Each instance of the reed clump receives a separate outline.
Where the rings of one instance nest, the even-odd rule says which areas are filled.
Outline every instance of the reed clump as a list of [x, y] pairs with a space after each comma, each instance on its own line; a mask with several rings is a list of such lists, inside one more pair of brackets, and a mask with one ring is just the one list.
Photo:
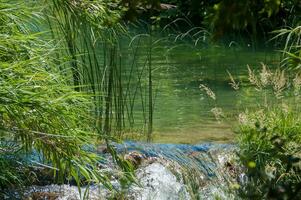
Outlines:
[[299, 25], [290, 27], [288, 27], [272, 32], [277, 35], [271, 39], [278, 39], [282, 41], [284, 41], [284, 47], [282, 51], [282, 61], [281, 65], [288, 68], [293, 69], [299, 69], [301, 65], [301, 53], [300, 49], [301, 45], [301, 28], [300, 23]]
[[[94, 108], [92, 113], [97, 119], [96, 124], [99, 136], [106, 135], [109, 137], [123, 138], [125, 130], [138, 128], [134, 121], [144, 121], [143, 126], [148, 126], [148, 140], [150, 140], [153, 124], [153, 111], [154, 109], [152, 81], [153, 72], [152, 65], [152, 49], [156, 41], [152, 41], [152, 34], [143, 34], [132, 37], [127, 30], [127, 26], [122, 21], [122, 17], [124, 13], [124, 8], [120, 7], [119, 1], [79, 1], [47, 0], [46, 2], [51, 6], [46, 9], [47, 24], [51, 33], [50, 38], [56, 41], [60, 41], [61, 52], [59, 57], [66, 57], [71, 58], [69, 62], [61, 63], [61, 71], [69, 77], [71, 84], [75, 85], [76, 91], [84, 91], [90, 93], [93, 97]], [[145, 39], [148, 50], [144, 56], [139, 50]], [[138, 107], [142, 111], [139, 117], [133, 110]], [[148, 85], [144, 85], [143, 80], [148, 78]]]
[[[26, 4], [7, 2], [0, 2], [0, 39], [1, 43], [0, 52], [0, 135], [0, 165], [2, 170], [0, 177], [0, 199], [4, 189], [19, 188], [39, 181], [34, 170], [42, 168], [50, 172], [51, 180], [57, 183], [74, 182], [79, 186], [93, 183], [102, 184], [110, 189], [113, 189], [108, 177], [97, 169], [97, 163], [104, 158], [92, 152], [87, 151], [85, 147], [93, 146], [97, 138], [103, 139], [109, 142], [111, 138], [99, 134], [95, 116], [91, 114], [95, 107], [94, 100], [95, 96], [83, 89], [77, 89], [88, 87], [83, 85], [70, 84], [70, 77], [67, 72], [75, 69], [71, 68], [61, 69], [68, 63], [74, 64], [75, 60], [62, 54], [62, 50], [58, 40], [49, 40], [47, 32], [33, 32], [34, 27], [41, 25], [45, 18], [45, 10], [30, 3]], [[123, 179], [128, 180], [132, 178], [131, 166], [118, 157], [115, 151], [108, 145], [109, 151], [120, 168], [125, 171]], [[71, 7], [75, 1], [68, 1]]]

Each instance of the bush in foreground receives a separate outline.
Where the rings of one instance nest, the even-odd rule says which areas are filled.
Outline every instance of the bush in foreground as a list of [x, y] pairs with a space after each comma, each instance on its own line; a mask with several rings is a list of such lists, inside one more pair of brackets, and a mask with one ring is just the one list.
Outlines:
[[300, 107], [296, 104], [300, 99], [300, 74], [293, 75], [279, 69], [274, 71], [270, 70], [263, 64], [262, 70], [259, 72], [252, 71], [249, 67], [249, 77], [250, 83], [254, 85], [258, 93], [257, 97], [262, 97], [263, 102], [258, 101], [257, 108], [244, 112], [239, 115], [239, 125], [237, 133], [237, 139], [239, 147], [239, 158], [246, 170], [246, 180], [241, 185], [239, 192], [241, 197], [249, 199], [301, 199], [301, 193], [301, 122]]
[[21, 3], [1, 2], [0, 7], [0, 95], [0, 165], [1, 169], [0, 180], [0, 189], [20, 187], [35, 180], [35, 174], [22, 158], [34, 152], [40, 155], [39, 159], [33, 161], [35, 167], [47, 168], [52, 172], [54, 181], [61, 183], [72, 179], [78, 184], [101, 183], [110, 188], [111, 186], [108, 178], [97, 170], [96, 163], [102, 159], [95, 154], [84, 150], [83, 146], [95, 143], [95, 139], [99, 136], [94, 128], [95, 120], [91, 117], [92, 99], [90, 95], [74, 90], [74, 87], [68, 84], [69, 77], [65, 77], [56, 64], [60, 57], [54, 43], [42, 39], [44, 33], [33, 33], [29, 30], [38, 24], [43, 15], [36, 8]]

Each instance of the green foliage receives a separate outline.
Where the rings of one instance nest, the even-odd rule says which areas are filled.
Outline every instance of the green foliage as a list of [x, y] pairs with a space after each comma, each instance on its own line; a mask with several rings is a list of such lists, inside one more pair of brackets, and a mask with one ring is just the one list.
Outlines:
[[177, 6], [177, 8], [175, 9], [167, 10], [163, 15], [167, 18], [171, 18], [172, 20], [178, 18], [183, 18], [190, 21], [192, 23], [196, 26], [200, 26], [204, 19], [208, 14], [209, 9], [214, 5], [215, 1], [197, 0], [192, 0], [188, 1], [182, 0], [163, 0], [160, 2], [171, 4]]
[[[120, 20], [122, 12], [121, 13], [122, 8], [119, 7], [120, 1], [116, 0], [111, 1], [107, 0], [104, 1], [102, 0], [91, 1], [87, 0], [82, 1], [60, 0], [45, 0], [46, 4], [53, 6], [54, 7], [45, 9], [51, 9], [58, 14], [63, 14], [65, 17], [65, 23], [69, 22], [66, 20], [73, 20], [77, 23], [84, 22], [88, 22], [90, 27], [101, 29], [103, 30], [111, 26], [113, 26]], [[59, 13], [64, 11], [66, 13]], [[61, 18], [62, 21], [64, 18]]]
[[239, 1], [231, 0], [220, 0], [200, 1], [194, 0], [190, 1], [180, 0], [163, 0], [160, 2], [176, 5], [176, 8], [165, 11], [161, 14], [162, 18], [169, 19], [166, 23], [173, 21], [177, 21], [179, 26], [186, 28], [187, 23], [181, 25], [182, 20], [176, 20], [179, 18], [185, 19], [190, 26], [204, 27], [212, 32], [213, 39], [220, 39], [226, 37], [234, 37], [233, 40], [237, 40], [237, 36], [242, 36], [251, 39], [254, 45], [260, 37], [268, 38], [268, 35], [271, 31], [288, 26], [294, 26], [300, 22], [300, 18], [301, 6], [300, 1], [296, 0], [243, 0]]
[[[278, 70], [274, 71], [269, 70], [264, 64], [260, 73], [256, 73], [249, 68], [249, 79], [251, 84], [253, 84], [258, 92], [263, 94], [265, 100], [262, 104], [258, 102], [258, 108], [254, 111], [247, 111], [239, 115], [239, 119], [240, 123], [237, 132], [237, 140], [239, 148], [239, 158], [246, 170], [246, 175], [247, 179], [242, 183], [239, 191], [239, 195], [244, 198], [253, 199], [291, 199], [296, 197], [297, 199], [301, 197], [301, 150], [300, 146], [301, 142], [301, 123], [300, 108], [294, 104], [300, 100], [300, 78], [298, 73], [294, 76], [287, 74], [283, 71]], [[273, 91], [275, 99], [267, 98], [267, 93], [272, 94], [268, 91]]]
[[301, 147], [300, 149], [301, 137], [300, 114], [292, 111], [287, 112], [277, 109], [279, 110], [263, 110], [259, 112], [255, 112], [248, 115], [247, 124], [241, 124], [239, 130], [238, 141], [240, 149], [240, 158], [247, 170], [248, 182], [242, 185], [240, 193], [243, 197], [255, 199], [270, 198], [284, 199], [301, 198], [301, 179], [300, 175], [301, 169]]
[[200, 176], [201, 176], [196, 169], [187, 167], [182, 170], [182, 175], [184, 184], [187, 186], [187, 189], [190, 195], [192, 200], [200, 200], [200, 193], [201, 181]]
[[263, 19], [267, 19], [279, 12], [280, 0], [273, 0], [269, 1], [261, 0], [246, 0], [240, 1], [224, 0], [214, 5], [210, 15], [209, 15], [207, 19], [207, 23], [211, 25], [215, 33], [216, 37], [219, 37], [234, 30], [243, 30], [249, 28], [253, 35], [257, 35], [257, 30], [260, 22], [262, 24]]
[[160, 8], [160, 4], [159, 6], [160, 0], [121, 0], [121, 4], [123, 8], [124, 12], [123, 19], [128, 20], [136, 20], [140, 13], [142, 13], [146, 11], [153, 12], [156, 8], [156, 10]]
[[282, 65], [292, 69], [300, 69], [301, 65], [301, 26], [295, 26], [297, 27], [293, 27], [277, 30], [273, 32], [277, 34], [274, 38], [285, 40], [285, 46], [283, 50], [283, 56]]
[[[32, 176], [26, 176], [29, 174], [26, 167], [19, 161], [22, 159], [13, 153], [9, 152], [5, 153], [5, 157], [3, 154], [4, 149], [8, 148], [9, 147], [3, 145], [3, 142], [1, 142], [0, 165], [1, 169], [0, 182], [0, 191], [4, 188], [18, 186], [23, 184], [27, 182], [33, 182], [35, 178], [34, 174], [30, 175]], [[2, 199], [1, 194], [0, 192], [0, 196]]]
[[[97, 1], [87, 1], [85, 5], [80, 4], [76, 4], [72, 1], [64, 1], [60, 3], [61, 0], [52, 0], [49, 8], [45, 8], [48, 18], [48, 24], [52, 34], [50, 37], [56, 41], [63, 41], [60, 43], [62, 51], [59, 56], [64, 57], [71, 58], [71, 61], [61, 65], [61, 70], [65, 73], [72, 77], [71, 82], [76, 86], [80, 86], [76, 90], [83, 90], [93, 94], [94, 111], [94, 115], [97, 119], [96, 124], [99, 134], [103, 134], [120, 137], [128, 124], [132, 128], [134, 121], [133, 109], [140, 92], [142, 90], [141, 82], [143, 74], [139, 72], [143, 67], [143, 71], [146, 66], [141, 67], [138, 63], [140, 54], [138, 52], [138, 44], [136, 48], [136, 38], [139, 44], [141, 40], [139, 36], [135, 37], [132, 42], [127, 32], [126, 27], [119, 21], [125, 11], [115, 2], [108, 3], [103, 2], [106, 8], [111, 11], [104, 12], [101, 8], [102, 4]], [[109, 25], [100, 23], [111, 16], [116, 19], [113, 24]], [[92, 8], [96, 11], [92, 16], [85, 12], [86, 7]], [[137, 7], [141, 3], [147, 4], [147, 2], [137, 2]], [[141, 95], [142, 106], [144, 106], [144, 100]], [[96, 26], [94, 21], [101, 22]], [[130, 70], [123, 65], [130, 66]], [[144, 118], [146, 113], [142, 113]], [[110, 15], [105, 14], [109, 12]]]
[[[94, 119], [90, 117], [93, 105], [91, 96], [81, 92], [75, 91], [73, 86], [68, 86], [68, 79], [61, 75], [56, 64], [58, 59], [56, 55], [57, 50], [54, 44], [43, 39], [43, 34], [32, 33], [28, 27], [34, 25], [29, 23], [41, 18], [42, 14], [26, 5], [0, 2], [0, 38], [1, 42], [0, 51], [0, 135], [0, 164], [2, 169], [0, 179], [1, 188], [11, 187], [20, 184], [25, 184], [26, 166], [21, 166], [17, 156], [9, 156], [24, 153], [30, 153], [34, 150], [44, 157], [38, 165], [49, 166], [56, 181], [61, 183], [72, 178], [76, 181], [78, 185], [91, 182], [102, 183], [111, 189], [109, 179], [97, 170], [96, 164], [101, 158], [93, 153], [82, 150], [85, 145], [94, 143], [96, 135], [94, 128]], [[18, 148], [8, 148], [7, 143], [15, 144]]]

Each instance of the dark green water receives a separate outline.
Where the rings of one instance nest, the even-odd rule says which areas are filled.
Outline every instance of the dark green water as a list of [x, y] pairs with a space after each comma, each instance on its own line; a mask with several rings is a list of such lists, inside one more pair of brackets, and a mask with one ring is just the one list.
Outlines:
[[[212, 141], [215, 142], [232, 142], [234, 135], [232, 130], [237, 120], [237, 114], [242, 111], [245, 107], [255, 107], [258, 99], [250, 94], [247, 86], [236, 92], [229, 84], [230, 80], [227, 71], [231, 73], [235, 79], [241, 82], [246, 82], [248, 74], [247, 64], [252, 68], [261, 68], [261, 62], [265, 63], [271, 68], [277, 66], [279, 62], [279, 54], [272, 50], [261, 50], [255, 51], [247, 47], [243, 48], [224, 47], [216, 46], [197, 48], [192, 46], [180, 44], [168, 46], [158, 44], [152, 51], [152, 63], [154, 83], [153, 81], [155, 99], [154, 122], [154, 142], [175, 143], [196, 143]], [[206, 84], [216, 95], [216, 100], [214, 101], [198, 88], [200, 84]], [[215, 107], [221, 108], [226, 116], [226, 120], [217, 120], [210, 110]], [[142, 47], [138, 52], [142, 55], [147, 53], [148, 49]], [[136, 106], [135, 110], [136, 114], [141, 112], [141, 107]], [[139, 63], [143, 65], [143, 58]], [[143, 80], [146, 85], [148, 80]]]

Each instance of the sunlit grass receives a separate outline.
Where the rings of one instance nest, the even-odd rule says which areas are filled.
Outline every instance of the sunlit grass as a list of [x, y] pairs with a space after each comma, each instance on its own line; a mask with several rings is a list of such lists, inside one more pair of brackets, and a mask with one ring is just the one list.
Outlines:
[[[79, 185], [89, 185], [90, 183], [103, 184], [110, 189], [112, 189], [109, 179], [97, 169], [97, 164], [102, 158], [98, 155], [84, 150], [85, 145], [94, 145], [97, 138], [108, 141], [111, 139], [100, 133], [95, 125], [96, 120], [93, 114], [93, 100], [95, 96], [85, 90], [78, 91], [79, 85], [70, 84], [69, 76], [61, 68], [61, 63], [75, 62], [72, 60], [65, 60], [66, 56], [61, 54], [63, 49], [57, 49], [57, 42], [47, 39], [47, 33], [34, 33], [31, 28], [36, 22], [28, 20], [34, 18], [42, 23], [43, 15], [39, 7], [31, 8], [24, 4], [0, 3], [0, 39], [1, 43], [0, 50], [0, 94], [0, 165], [4, 169], [0, 176], [0, 189], [25, 186], [38, 180], [35, 176], [31, 176], [28, 164], [21, 159], [21, 155], [36, 153], [42, 158], [30, 161], [35, 165], [51, 171], [53, 182], [61, 183], [74, 180]], [[108, 145], [109, 150], [122, 170], [126, 172], [124, 177], [131, 178], [131, 166], [118, 157], [112, 148]], [[10, 148], [6, 145], [11, 144], [15, 148]], [[33, 178], [23, 178], [29, 176]]]

